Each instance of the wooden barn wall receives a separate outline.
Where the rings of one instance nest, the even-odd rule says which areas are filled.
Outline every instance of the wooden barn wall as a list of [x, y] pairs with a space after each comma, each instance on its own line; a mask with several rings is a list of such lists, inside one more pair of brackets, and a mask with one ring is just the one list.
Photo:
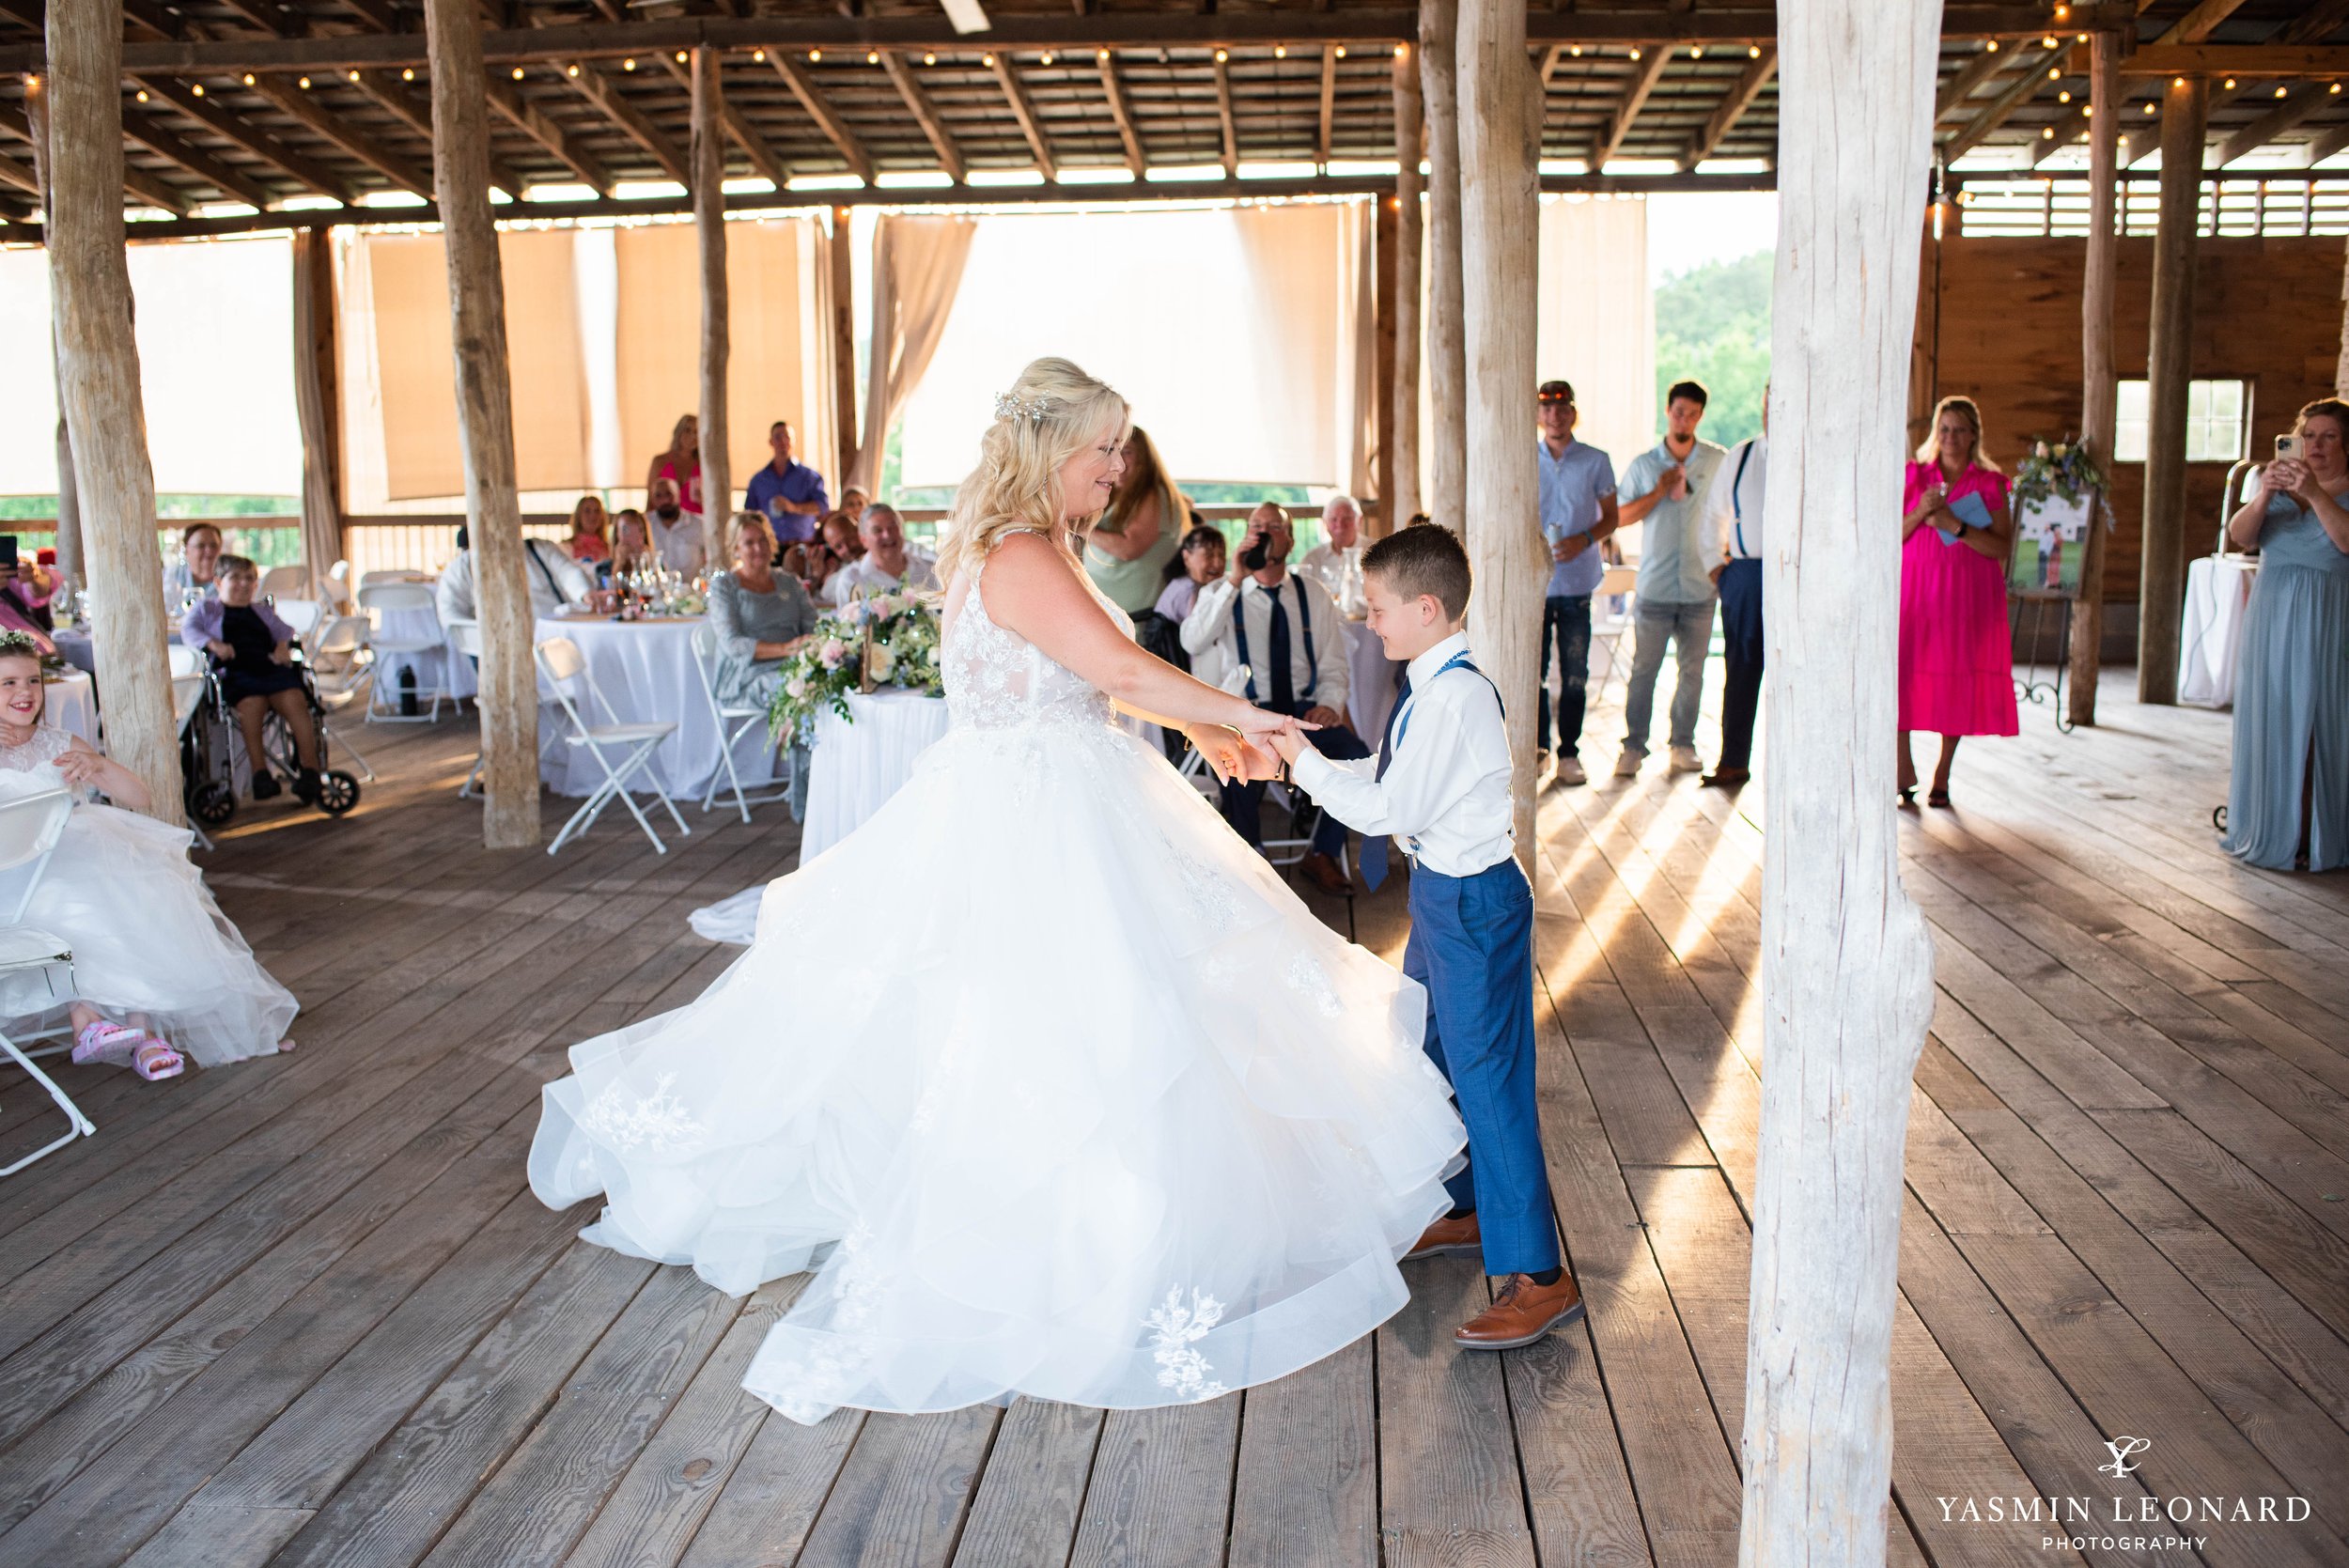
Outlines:
[[[1937, 243], [1926, 239], [1918, 322], [1919, 369], [1912, 375], [1911, 442], [1922, 440], [1933, 397], [1959, 393], [1973, 397], [1983, 410], [1988, 453], [2009, 472], [2031, 437], [2056, 439], [2077, 431], [2080, 415], [2080, 294], [2086, 241], [2073, 238], [1964, 238], [1952, 234]], [[2197, 379], [2241, 378], [2250, 382], [2249, 437], [2251, 452], [2264, 451], [2304, 402], [2331, 394], [2339, 349], [2344, 256], [2341, 238], [2201, 239], [2191, 374]], [[2145, 376], [2153, 241], [2139, 237], [2120, 241], [2116, 298], [2116, 369], [2123, 380]], [[2118, 464], [2112, 500], [2118, 527], [2108, 542], [2106, 601], [2135, 605], [2139, 586], [2142, 464]], [[2207, 554], [2215, 539], [2227, 463], [2189, 463], [2186, 558]]]

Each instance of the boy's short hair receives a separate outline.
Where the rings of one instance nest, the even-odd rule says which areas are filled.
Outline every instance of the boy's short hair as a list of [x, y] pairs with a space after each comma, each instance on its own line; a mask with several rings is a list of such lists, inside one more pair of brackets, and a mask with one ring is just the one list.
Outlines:
[[1668, 407], [1671, 402], [1684, 398], [1693, 401], [1701, 408], [1705, 407], [1709, 400], [1709, 395], [1703, 382], [1690, 379], [1677, 381], [1669, 389], [1666, 400]]
[[215, 574], [225, 576], [233, 573], [248, 573], [257, 576], [259, 568], [253, 559], [240, 555], [225, 553], [218, 558]]
[[1428, 523], [1403, 529], [1376, 541], [1363, 555], [1361, 566], [1365, 574], [1377, 573], [1400, 598], [1412, 599], [1423, 595], [1436, 597], [1452, 621], [1465, 616], [1472, 587], [1472, 572], [1463, 545], [1452, 529]]

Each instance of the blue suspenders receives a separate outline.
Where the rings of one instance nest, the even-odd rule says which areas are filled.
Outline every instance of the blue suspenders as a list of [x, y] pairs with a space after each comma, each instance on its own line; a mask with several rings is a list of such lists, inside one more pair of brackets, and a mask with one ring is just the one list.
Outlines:
[[[1492, 681], [1472, 661], [1470, 652], [1465, 649], [1455, 655], [1431, 676], [1427, 684], [1432, 686], [1434, 680], [1456, 668], [1465, 669], [1486, 680], [1488, 686], [1492, 686], [1498, 702], [1501, 703], [1505, 720], [1505, 705]], [[1410, 716], [1418, 705], [1415, 699], [1408, 708], [1398, 707], [1389, 722], [1395, 727], [1389, 753], [1399, 747], [1408, 730]]]
[[[1301, 582], [1290, 572], [1283, 582], [1299, 582], [1296, 595], [1301, 629], [1308, 658], [1308, 678], [1299, 701], [1310, 703], [1317, 689], [1318, 674], [1317, 654], [1313, 634], [1308, 597]], [[1234, 594], [1232, 612], [1238, 660], [1249, 671], [1244, 693], [1252, 704], [1259, 700], [1243, 613], [1244, 589]], [[1277, 606], [1279, 592], [1277, 585], [1269, 594]]]
[[1739, 489], [1744, 473], [1752, 452], [1752, 442], [1749, 441], [1743, 444], [1732, 487], [1733, 515], [1737, 551], [1740, 558], [1750, 555], [1742, 537], [1742, 504]]

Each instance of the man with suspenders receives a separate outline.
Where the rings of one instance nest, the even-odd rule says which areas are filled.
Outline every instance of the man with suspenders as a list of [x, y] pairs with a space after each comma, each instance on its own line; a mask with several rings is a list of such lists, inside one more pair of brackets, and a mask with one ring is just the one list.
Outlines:
[[1737, 445], [1724, 458], [1719, 472], [1727, 480], [1713, 485], [1708, 501], [1708, 527], [1716, 536], [1714, 574], [1719, 596], [1726, 658], [1721, 748], [1715, 770], [1701, 780], [1703, 786], [1734, 789], [1749, 780], [1751, 742], [1765, 667], [1762, 567], [1760, 553], [1768, 456], [1766, 383], [1764, 392], [1762, 433]]

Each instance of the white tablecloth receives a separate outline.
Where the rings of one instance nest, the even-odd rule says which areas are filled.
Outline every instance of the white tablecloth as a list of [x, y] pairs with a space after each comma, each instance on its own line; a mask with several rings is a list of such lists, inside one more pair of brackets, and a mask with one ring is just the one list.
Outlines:
[[1349, 718], [1358, 737], [1376, 750], [1393, 704], [1398, 666], [1388, 659], [1380, 640], [1368, 628], [1365, 622], [1349, 620], [1345, 623], [1349, 670]]
[[43, 722], [79, 736], [95, 747], [100, 745], [100, 726], [91, 676], [76, 669], [60, 678], [44, 682]]
[[855, 721], [848, 723], [826, 708], [817, 718], [800, 857], [802, 865], [851, 832], [904, 784], [920, 754], [947, 732], [948, 719], [946, 701], [894, 688], [868, 694], [854, 693], [848, 700]]
[[2235, 556], [2206, 556], [2191, 561], [2183, 611], [2178, 691], [2180, 703], [2220, 708], [2232, 707], [2246, 607], [2257, 570], [2257, 561]]
[[427, 693], [438, 687], [446, 698], [469, 698], [477, 694], [477, 675], [471, 660], [459, 651], [443, 628], [433, 609], [377, 611], [376, 640], [406, 643], [430, 642], [440, 645], [432, 650], [411, 653], [379, 653], [376, 661], [376, 680], [382, 695], [377, 699], [386, 706], [397, 706], [403, 671], [412, 669], [415, 690]]
[[[579, 646], [596, 689], [612, 709], [607, 715], [590, 700], [581, 709], [588, 723], [677, 721], [680, 727], [657, 751], [648, 768], [675, 800], [697, 801], [722, 769], [719, 725], [701, 686], [690, 644], [699, 619], [619, 622], [598, 618], [539, 617], [534, 638], [567, 637]], [[587, 796], [603, 781], [602, 770], [584, 747], [568, 744], [569, 725], [542, 681], [539, 724], [541, 777], [557, 794]], [[738, 741], [734, 765], [745, 787], [775, 778], [773, 753], [765, 724], [760, 722]]]

